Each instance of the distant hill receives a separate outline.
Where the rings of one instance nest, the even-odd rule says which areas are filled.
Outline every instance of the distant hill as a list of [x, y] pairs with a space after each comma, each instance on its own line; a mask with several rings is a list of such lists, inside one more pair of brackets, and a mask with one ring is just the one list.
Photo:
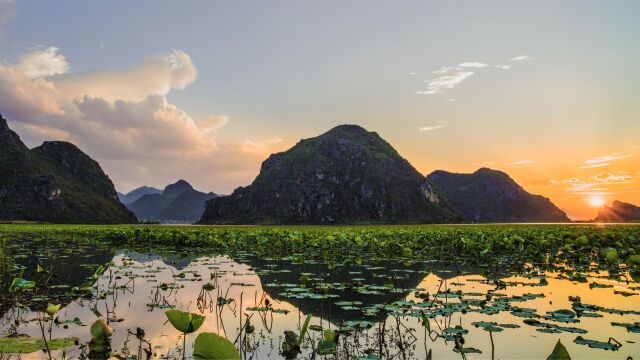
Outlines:
[[615, 200], [611, 206], [605, 206], [599, 211], [595, 220], [597, 222], [636, 222], [640, 221], [640, 207], [636, 206], [632, 204]]
[[453, 209], [416, 169], [400, 156], [394, 148], [377, 134], [355, 125], [340, 125], [317, 137], [303, 140], [285, 152], [273, 154], [263, 163], [259, 174], [251, 185], [237, 189], [230, 195], [209, 200], [200, 223], [211, 224], [324, 224], [347, 223], [446, 223], [463, 221], [462, 216]]
[[452, 206], [457, 210], [464, 214], [469, 221], [482, 223], [491, 222], [569, 222], [570, 220], [565, 213], [553, 204], [549, 199], [539, 195], [534, 195], [527, 192], [504, 172], [486, 168], [482, 168], [471, 174], [452, 173], [440, 170], [435, 171], [427, 176], [428, 180], [441, 190]]
[[159, 193], [152, 192], [143, 195], [131, 203], [127, 204], [128, 208], [135, 213], [140, 220], [149, 221], [174, 222], [194, 222], [199, 220], [204, 210], [204, 205], [206, 201], [219, 196], [214, 193], [205, 193], [195, 190], [189, 183], [184, 180], [179, 180], [178, 182], [168, 185], [164, 190]]
[[162, 190], [151, 187], [146, 186], [142, 186], [131, 191], [126, 194], [118, 193], [118, 197], [123, 204], [131, 204], [137, 200], [141, 197], [148, 194], [161, 194]]
[[120, 203], [112, 182], [96, 162], [71, 143], [59, 141], [47, 141], [33, 149], [28, 149], [20, 139], [18, 135], [9, 128], [5, 119], [0, 114], [0, 169], [2, 173], [0, 177], [0, 220], [23, 220], [62, 223], [137, 223], [136, 217]]

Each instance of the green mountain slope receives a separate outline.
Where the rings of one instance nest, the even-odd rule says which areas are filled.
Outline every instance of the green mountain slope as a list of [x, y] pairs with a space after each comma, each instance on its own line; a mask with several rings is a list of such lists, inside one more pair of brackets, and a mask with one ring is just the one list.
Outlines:
[[441, 223], [462, 221], [462, 217], [433, 189], [421, 174], [417, 171], [377, 134], [354, 125], [341, 125], [317, 137], [303, 140], [287, 151], [271, 155], [262, 165], [260, 173], [250, 186], [238, 188], [231, 195], [209, 200], [200, 223], [275, 224], [388, 223]]
[[554, 205], [549, 199], [539, 195], [534, 195], [527, 192], [504, 172], [486, 168], [482, 168], [471, 174], [452, 173], [439, 170], [428, 175], [427, 179], [440, 189], [453, 207], [463, 213], [468, 220], [474, 222], [570, 222], [565, 213]]
[[71, 143], [57, 141], [44, 143], [40, 146], [30, 150], [21, 142], [17, 134], [9, 128], [5, 119], [0, 116], [0, 169], [2, 173], [0, 184], [0, 220], [25, 220], [64, 223], [129, 223], [136, 222], [136, 217], [119, 202], [112, 182], [96, 162]]

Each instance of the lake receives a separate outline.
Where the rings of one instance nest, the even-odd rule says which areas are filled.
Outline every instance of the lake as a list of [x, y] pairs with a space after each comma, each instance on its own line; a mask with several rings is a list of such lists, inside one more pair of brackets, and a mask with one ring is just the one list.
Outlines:
[[[299, 335], [307, 317], [311, 316], [298, 358], [322, 358], [316, 350], [325, 330], [334, 330], [338, 336], [336, 352], [326, 357], [343, 359], [362, 358], [424, 359], [430, 351], [434, 359], [518, 359], [547, 358], [559, 339], [574, 359], [628, 358], [640, 355], [640, 284], [626, 271], [611, 273], [595, 264], [580, 272], [532, 263], [510, 263], [502, 258], [494, 263], [476, 264], [435, 259], [401, 260], [395, 257], [363, 259], [325, 260], [296, 255], [272, 258], [241, 251], [230, 254], [215, 253], [205, 247], [117, 244], [81, 237], [60, 239], [44, 236], [33, 240], [5, 241], [2, 245], [0, 333], [29, 335], [33, 339], [42, 337], [41, 319], [47, 303], [60, 304], [54, 320], [44, 327], [47, 339], [77, 338], [77, 343], [64, 348], [69, 358], [81, 358], [89, 353], [90, 325], [102, 317], [114, 330], [110, 342], [111, 352], [125, 358], [182, 358], [183, 335], [168, 322], [164, 311], [175, 308], [207, 317], [199, 330], [186, 338], [186, 356], [191, 357], [194, 339], [201, 332], [214, 332], [233, 342], [245, 359], [283, 358], [282, 349], [286, 330]], [[34, 280], [38, 285], [34, 290], [8, 291], [15, 277]], [[39, 359], [48, 357], [41, 351], [20, 355], [22, 359]], [[54, 350], [53, 357], [62, 358], [62, 350]]]

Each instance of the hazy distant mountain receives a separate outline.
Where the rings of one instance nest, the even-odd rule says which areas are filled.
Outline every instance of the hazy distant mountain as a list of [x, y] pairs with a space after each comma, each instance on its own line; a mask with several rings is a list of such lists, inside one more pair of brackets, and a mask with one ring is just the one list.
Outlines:
[[136, 217], [120, 203], [112, 182], [97, 163], [71, 143], [59, 141], [47, 141], [33, 149], [29, 149], [23, 144], [18, 135], [9, 128], [5, 119], [0, 115], [0, 203], [0, 220], [26, 220], [61, 223], [136, 223]]
[[147, 186], [143, 186], [133, 190], [126, 194], [118, 193], [118, 197], [123, 204], [130, 204], [134, 202], [144, 195], [151, 194], [160, 194], [163, 192], [162, 190]]
[[595, 221], [600, 222], [635, 222], [640, 221], [640, 207], [636, 206], [632, 204], [615, 200], [611, 206], [605, 206], [599, 211]]
[[187, 182], [181, 179], [177, 182], [169, 185], [159, 193], [149, 193], [141, 196], [133, 202], [126, 206], [135, 213], [138, 218], [145, 221], [180, 222], [195, 222], [200, 218], [204, 210], [204, 205], [207, 200], [217, 197], [218, 195], [214, 193], [204, 193], [196, 190]]
[[436, 223], [459, 222], [463, 217], [450, 207], [422, 176], [385, 141], [379, 135], [355, 125], [341, 125], [317, 137], [303, 140], [287, 151], [271, 155], [262, 165], [260, 173], [250, 186], [238, 188], [230, 195], [208, 201], [201, 223], [280, 224], [382, 223]]
[[452, 173], [440, 170], [435, 171], [427, 176], [428, 180], [441, 191], [454, 208], [464, 214], [469, 221], [476, 222], [566, 222], [570, 221], [564, 212], [554, 205], [549, 199], [539, 195], [534, 195], [527, 192], [504, 172], [486, 168], [482, 168], [471, 174]]

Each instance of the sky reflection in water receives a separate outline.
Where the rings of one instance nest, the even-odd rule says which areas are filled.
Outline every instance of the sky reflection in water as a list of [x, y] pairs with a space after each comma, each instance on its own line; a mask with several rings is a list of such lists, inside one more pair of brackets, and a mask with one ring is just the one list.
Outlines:
[[[216, 332], [233, 341], [238, 337], [240, 304], [242, 298], [242, 312], [252, 316], [251, 321], [257, 330], [247, 338], [256, 359], [278, 358], [284, 331], [292, 330], [298, 333], [305, 316], [311, 312], [314, 316], [310, 324], [320, 325], [325, 329], [338, 329], [347, 321], [368, 320], [373, 327], [340, 339], [349, 343], [350, 353], [362, 356], [364, 348], [379, 350], [377, 333], [382, 325], [378, 319], [385, 321], [387, 348], [382, 352], [402, 358], [397, 342], [399, 326], [407, 358], [424, 358], [430, 348], [435, 358], [462, 358], [453, 351], [456, 344], [441, 337], [434, 340], [428, 338], [418, 316], [402, 316], [398, 318], [387, 312], [374, 316], [364, 316], [361, 309], [371, 305], [401, 300], [418, 303], [422, 302], [413, 289], [418, 288], [431, 294], [430, 303], [437, 291], [463, 292], [465, 298], [482, 300], [487, 292], [496, 289], [494, 282], [478, 275], [479, 271], [462, 266], [419, 263], [408, 265], [389, 263], [338, 266], [332, 269], [321, 263], [294, 264], [287, 261], [271, 261], [248, 256], [233, 260], [228, 257], [163, 257], [126, 251], [115, 253], [112, 260], [115, 264], [98, 281], [99, 291], [111, 290], [101, 299], [77, 299], [65, 304], [58, 314], [60, 321], [71, 320], [77, 317], [86, 325], [96, 320], [95, 310], [109, 318], [115, 331], [112, 337], [112, 350], [120, 353], [125, 346], [135, 355], [139, 343], [126, 329], [136, 332], [136, 327], [143, 328], [157, 358], [168, 354], [180, 358], [181, 334], [166, 321], [163, 305], [171, 305], [178, 309], [202, 314], [208, 317], [199, 331]], [[624, 358], [640, 353], [640, 335], [619, 326], [612, 326], [611, 322], [633, 323], [640, 321], [639, 314], [614, 314], [598, 312], [602, 317], [582, 317], [576, 323], [564, 323], [538, 319], [543, 322], [588, 330], [586, 334], [540, 332], [509, 311], [487, 314], [472, 311], [431, 318], [432, 337], [448, 327], [459, 325], [468, 330], [464, 346], [481, 350], [482, 354], [466, 354], [469, 359], [492, 358], [491, 334], [471, 323], [481, 321], [520, 326], [492, 333], [494, 358], [546, 358], [559, 338], [574, 358]], [[624, 296], [615, 291], [639, 293], [638, 283], [627, 283], [608, 279], [606, 273], [592, 273], [585, 284], [560, 278], [558, 273], [546, 273], [547, 286], [537, 286], [539, 278], [506, 275], [501, 281], [518, 283], [495, 292], [493, 298], [519, 296], [527, 294], [545, 294], [528, 300], [509, 302], [512, 307], [533, 308], [537, 314], [544, 315], [549, 311], [572, 308], [568, 296], [581, 296], [582, 303], [623, 310], [640, 310], [640, 295]], [[338, 296], [321, 299], [304, 299], [288, 298], [293, 294], [306, 294], [300, 287], [319, 283], [334, 284], [326, 293]], [[573, 342], [577, 335], [605, 342], [611, 337], [623, 344], [617, 352], [590, 348]], [[67, 329], [54, 325], [53, 337], [79, 337], [83, 343], [90, 340], [88, 326], [70, 325]], [[13, 308], [4, 313], [0, 323], [1, 331], [5, 334], [18, 313]], [[38, 337], [41, 331], [35, 321], [19, 325], [18, 332]], [[289, 313], [248, 311], [247, 307], [264, 306], [264, 299], [269, 299], [273, 309], [285, 310]], [[215, 305], [219, 296], [235, 300], [221, 309]], [[460, 303], [455, 295], [437, 297], [444, 303]], [[36, 313], [23, 311], [17, 316], [21, 319], [32, 319]], [[192, 354], [192, 343], [197, 333], [187, 338], [187, 354]], [[65, 271], [74, 271], [80, 264], [69, 261]], [[40, 359], [41, 352], [21, 356], [25, 359]], [[201, 287], [209, 282], [217, 287], [208, 293]], [[310, 346], [306, 346], [299, 358], [310, 357]], [[594, 282], [614, 287], [592, 288], [588, 285]], [[321, 332], [309, 331], [316, 344]], [[99, 265], [100, 256], [88, 259]], [[2, 298], [7, 300], [8, 294], [2, 289]], [[353, 348], [357, 337], [358, 351]], [[161, 284], [174, 284], [165, 289]], [[67, 279], [73, 278], [73, 274], [65, 274]]]

